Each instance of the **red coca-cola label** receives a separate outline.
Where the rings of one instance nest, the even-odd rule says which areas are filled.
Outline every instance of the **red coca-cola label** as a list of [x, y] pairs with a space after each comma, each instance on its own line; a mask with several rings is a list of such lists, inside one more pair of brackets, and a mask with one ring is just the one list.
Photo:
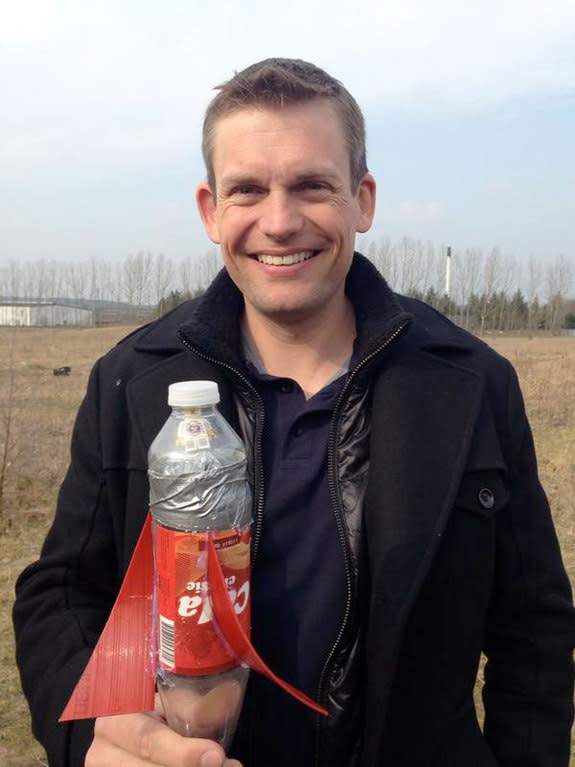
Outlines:
[[[206, 577], [208, 533], [190, 533], [167, 529], [156, 524], [156, 574], [159, 618], [159, 662], [165, 668], [175, 673], [190, 675], [212, 673], [225, 670], [237, 664], [237, 660], [229, 651], [217, 632], [214, 624]], [[246, 634], [250, 635], [250, 528], [220, 531], [211, 533], [235, 612]]]

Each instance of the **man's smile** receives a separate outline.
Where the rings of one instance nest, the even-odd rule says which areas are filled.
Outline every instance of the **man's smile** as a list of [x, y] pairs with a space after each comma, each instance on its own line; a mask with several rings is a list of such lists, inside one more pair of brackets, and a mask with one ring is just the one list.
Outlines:
[[308, 250], [284, 255], [261, 253], [256, 255], [258, 262], [268, 265], [281, 266], [297, 264], [307, 260], [318, 254], [320, 250]]

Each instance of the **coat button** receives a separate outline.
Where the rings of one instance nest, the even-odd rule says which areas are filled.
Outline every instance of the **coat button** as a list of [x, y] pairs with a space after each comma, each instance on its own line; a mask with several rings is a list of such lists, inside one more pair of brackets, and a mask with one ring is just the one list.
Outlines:
[[480, 504], [484, 509], [489, 510], [493, 508], [495, 502], [495, 498], [493, 492], [488, 488], [482, 488], [478, 493], [478, 500]]

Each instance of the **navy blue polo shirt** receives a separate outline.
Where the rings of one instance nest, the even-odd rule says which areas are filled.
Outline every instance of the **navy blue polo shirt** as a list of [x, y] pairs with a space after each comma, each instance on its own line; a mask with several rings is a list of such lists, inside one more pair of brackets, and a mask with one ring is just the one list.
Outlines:
[[[345, 379], [346, 365], [337, 378], [308, 400], [297, 383], [290, 379], [273, 377], [257, 371], [252, 362], [246, 361], [252, 379], [264, 402], [265, 414], [263, 442], [263, 457], [265, 476], [265, 502], [262, 533], [252, 578], [252, 635], [254, 646], [275, 673], [316, 699], [322, 669], [342, 623], [346, 597], [345, 564], [327, 481], [327, 451], [329, 424], [337, 398]], [[317, 715], [263, 677], [252, 672], [236, 737], [229, 754], [240, 759], [246, 767], [305, 767], [313, 764]]]

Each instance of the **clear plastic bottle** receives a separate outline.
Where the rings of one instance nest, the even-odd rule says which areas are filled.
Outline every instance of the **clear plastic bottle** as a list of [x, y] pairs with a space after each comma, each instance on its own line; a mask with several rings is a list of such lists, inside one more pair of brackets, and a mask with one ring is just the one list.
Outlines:
[[238, 663], [216, 632], [211, 614], [205, 577], [207, 532], [212, 533], [235, 612], [249, 635], [249, 587], [251, 500], [243, 443], [216, 408], [219, 398], [217, 383], [210, 381], [189, 381], [170, 384], [168, 402], [173, 410], [149, 449], [148, 470], [156, 565], [156, 627], [158, 639], [157, 684], [169, 726], [182, 735], [209, 738], [218, 742], [226, 749], [232, 739], [240, 712], [249, 670]]

